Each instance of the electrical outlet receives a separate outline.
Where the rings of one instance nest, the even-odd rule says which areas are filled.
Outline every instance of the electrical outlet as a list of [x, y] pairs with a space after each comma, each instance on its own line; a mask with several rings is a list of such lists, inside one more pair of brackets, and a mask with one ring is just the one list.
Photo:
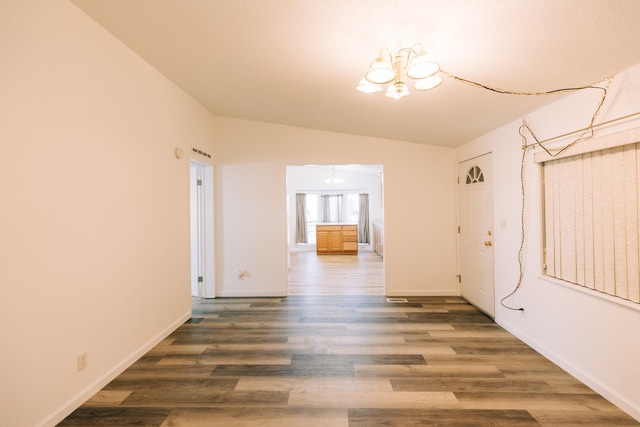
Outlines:
[[77, 356], [77, 370], [80, 371], [86, 368], [88, 363], [88, 352], [84, 351]]

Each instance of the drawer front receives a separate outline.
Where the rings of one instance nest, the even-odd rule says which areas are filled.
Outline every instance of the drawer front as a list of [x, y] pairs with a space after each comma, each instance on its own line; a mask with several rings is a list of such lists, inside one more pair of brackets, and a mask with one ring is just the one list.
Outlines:
[[356, 251], [358, 250], [358, 246], [357, 242], [350, 242], [344, 241], [343, 244], [343, 250], [346, 251]]
[[357, 242], [357, 233], [354, 231], [343, 231], [343, 240], [346, 242]]
[[342, 228], [339, 225], [335, 226], [317, 225], [316, 227], [316, 231], [327, 231], [325, 232], [332, 231], [341, 231]]
[[343, 232], [348, 232], [346, 231], [353, 232], [357, 232], [357, 225], [343, 225], [342, 228]]

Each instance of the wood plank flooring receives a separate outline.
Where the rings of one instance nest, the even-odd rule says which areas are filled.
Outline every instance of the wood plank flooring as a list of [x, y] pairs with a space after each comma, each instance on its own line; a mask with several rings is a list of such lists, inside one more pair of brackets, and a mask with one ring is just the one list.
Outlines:
[[193, 317], [63, 421], [60, 426], [156, 426], [365, 427], [388, 426], [635, 426], [639, 423], [498, 326], [495, 322], [457, 297], [409, 297], [407, 303], [390, 303], [382, 296], [334, 296], [316, 295], [281, 298], [230, 298], [200, 301], [193, 306]]
[[318, 255], [314, 252], [295, 252], [291, 254], [288, 285], [289, 295], [384, 295], [384, 285], [383, 260], [376, 252], [360, 250], [358, 255], [334, 255], [328, 254]]

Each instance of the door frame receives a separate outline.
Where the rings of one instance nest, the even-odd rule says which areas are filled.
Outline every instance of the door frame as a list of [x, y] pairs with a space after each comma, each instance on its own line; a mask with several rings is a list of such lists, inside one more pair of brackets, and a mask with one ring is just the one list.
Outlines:
[[[319, 166], [346, 166], [351, 165], [356, 167], [361, 165], [368, 166], [379, 166], [380, 170], [379, 174], [380, 202], [381, 218], [374, 218], [370, 216], [369, 220], [370, 232], [370, 240], [369, 244], [371, 252], [375, 252], [375, 248], [373, 239], [373, 222], [384, 218], [385, 205], [384, 204], [385, 195], [384, 176], [384, 163], [361, 162], [352, 164], [346, 164], [338, 162], [331, 164], [310, 162], [309, 164], [285, 164], [285, 194], [286, 206], [285, 210], [286, 216], [286, 235], [287, 241], [286, 245], [287, 269], [286, 273], [287, 281], [287, 292], [288, 294], [289, 270], [291, 263], [291, 252], [304, 252], [302, 251], [292, 251], [291, 247], [292, 243], [292, 218], [295, 218], [295, 197], [290, 196], [295, 195], [296, 191], [306, 192], [302, 189], [306, 184], [301, 185], [290, 178], [288, 167], [301, 167], [316, 168]], [[387, 288], [386, 283], [386, 273], [385, 273], [386, 258], [382, 256], [383, 268], [383, 290], [382, 295], [386, 295]], [[357, 192], [369, 194], [369, 204], [372, 198], [372, 191], [369, 187]], [[325, 190], [317, 188], [310, 188], [308, 192], [313, 193], [317, 192], [319, 194]], [[350, 188], [348, 189], [337, 189], [336, 192], [349, 192], [355, 190]], [[383, 242], [385, 230], [383, 226], [381, 236]], [[371, 213], [371, 204], [370, 206], [370, 215]]]

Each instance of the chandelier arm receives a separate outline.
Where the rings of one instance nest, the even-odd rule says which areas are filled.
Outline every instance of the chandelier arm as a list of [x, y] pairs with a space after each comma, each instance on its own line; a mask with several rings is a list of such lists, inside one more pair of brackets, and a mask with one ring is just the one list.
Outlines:
[[[414, 47], [403, 47], [395, 50], [396, 54], [396, 55], [400, 55], [402, 58], [402, 69], [406, 69], [411, 59], [411, 55], [412, 53], [417, 56], [416, 50], [415, 52], [413, 48]], [[394, 61], [395, 63], [395, 59], [394, 57]]]
[[401, 66], [398, 62], [394, 60], [394, 63], [392, 64], [394, 72], [394, 77], [391, 83], [391, 85], [393, 85], [397, 83], [401, 80]]
[[[420, 52], [424, 50], [423, 45], [420, 43], [415, 43], [411, 48], [407, 48], [410, 50], [408, 57], [407, 55], [407, 65], [409, 62], [411, 52], [412, 54], [413, 52], [414, 56], [419, 56]], [[420, 48], [417, 50], [415, 49], [417, 45]]]
[[393, 61], [393, 57], [391, 51], [388, 47], [384, 46], [386, 47], [382, 47], [380, 51], [380, 57], [384, 57], [384, 53], [386, 50], [386, 53], [389, 59], [389, 63]]

